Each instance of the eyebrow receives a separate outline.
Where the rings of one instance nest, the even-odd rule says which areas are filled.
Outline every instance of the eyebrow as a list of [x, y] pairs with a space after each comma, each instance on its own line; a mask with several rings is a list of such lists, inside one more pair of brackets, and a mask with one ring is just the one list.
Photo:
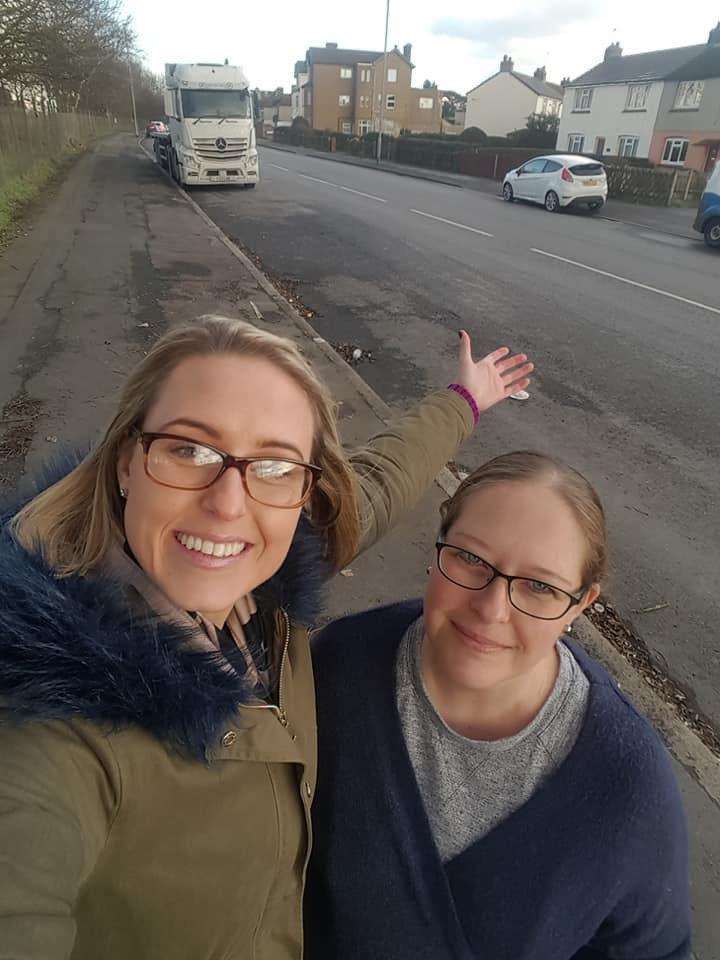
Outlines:
[[[155, 432], [161, 433], [167, 432], [170, 427], [183, 426], [201, 430], [218, 442], [221, 440], [221, 434], [214, 428], [205, 423], [188, 418], [178, 418], [167, 422]], [[286, 441], [267, 438], [253, 445], [258, 449], [265, 449], [272, 448], [281, 449], [289, 451], [299, 460], [305, 462], [305, 458], [299, 448], [292, 444]]]
[[[571, 593], [575, 592], [575, 588], [567, 585], [571, 582], [556, 572], [550, 571], [540, 567], [530, 567], [527, 571], [519, 576], [526, 579], [537, 576], [547, 583], [551, 586], [565, 584], [566, 586], [561, 588]], [[477, 538], [461, 531], [456, 531], [456, 534], [477, 544], [482, 551], [490, 550], [489, 546]]]

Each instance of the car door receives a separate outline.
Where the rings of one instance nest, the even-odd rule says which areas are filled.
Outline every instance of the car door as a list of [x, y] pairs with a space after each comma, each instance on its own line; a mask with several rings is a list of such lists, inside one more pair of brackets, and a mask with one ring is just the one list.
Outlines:
[[541, 186], [539, 182], [546, 163], [546, 158], [536, 158], [523, 165], [519, 170], [518, 185], [520, 189], [520, 195], [523, 199], [538, 200], [540, 192]]
[[538, 194], [537, 198], [539, 202], [544, 202], [547, 192], [552, 188], [559, 194], [558, 186], [556, 182], [558, 175], [562, 170], [563, 166], [559, 161], [550, 159], [546, 161], [542, 174], [538, 179], [537, 188], [538, 186]]

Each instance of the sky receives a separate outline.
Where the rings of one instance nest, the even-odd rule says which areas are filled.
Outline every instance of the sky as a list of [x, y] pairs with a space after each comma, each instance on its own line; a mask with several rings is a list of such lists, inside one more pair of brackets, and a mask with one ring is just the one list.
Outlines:
[[[558, 83], [565, 76], [575, 77], [602, 60], [606, 45], [618, 40], [625, 54], [704, 43], [711, 28], [720, 20], [720, 0], [694, 0], [680, 11], [675, 0], [540, 0], [536, 2], [505, 0], [487, 14], [479, 0], [390, 0], [388, 47], [412, 42], [413, 84], [420, 87], [427, 78], [442, 88], [464, 93], [497, 71], [503, 53], [512, 56], [517, 71], [529, 73], [545, 65], [548, 80]], [[126, 10], [132, 15], [145, 63], [160, 74], [167, 62], [229, 62], [244, 67], [251, 86], [269, 90], [282, 86], [288, 92], [293, 81], [294, 61], [304, 59], [306, 48], [335, 41], [340, 47], [383, 51], [386, 0], [366, 0], [354, 5], [346, 0], [316, 0], [304, 3], [293, 0], [276, 0], [268, 6], [216, 0], [207, 8], [189, 0], [125, 0]]]

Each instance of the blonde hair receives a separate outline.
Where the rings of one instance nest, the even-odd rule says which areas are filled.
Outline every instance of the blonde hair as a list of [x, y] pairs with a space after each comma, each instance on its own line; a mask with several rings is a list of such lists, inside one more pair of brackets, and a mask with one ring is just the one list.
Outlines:
[[336, 568], [344, 566], [357, 552], [360, 536], [360, 526], [355, 477], [339, 439], [335, 403], [294, 343], [240, 320], [210, 315], [199, 318], [195, 323], [176, 328], [162, 336], [127, 378], [118, 401], [117, 412], [100, 442], [72, 472], [33, 499], [11, 520], [14, 537], [27, 549], [39, 549], [58, 576], [84, 575], [101, 565], [112, 542], [123, 537], [122, 505], [117, 476], [117, 460], [133, 429], [140, 426], [160, 388], [180, 362], [191, 357], [227, 354], [267, 360], [288, 375], [301, 387], [311, 402], [316, 420], [312, 459], [323, 471], [306, 509], [313, 524], [323, 531], [328, 561]]
[[441, 536], [445, 536], [458, 518], [465, 500], [473, 492], [507, 482], [524, 482], [544, 485], [555, 491], [571, 509], [586, 541], [586, 556], [583, 571], [583, 585], [601, 584], [607, 575], [608, 561], [607, 531], [604, 510], [596, 490], [584, 476], [560, 460], [544, 454], [530, 451], [518, 451], [499, 456], [482, 465], [462, 481], [454, 495], [441, 505]]

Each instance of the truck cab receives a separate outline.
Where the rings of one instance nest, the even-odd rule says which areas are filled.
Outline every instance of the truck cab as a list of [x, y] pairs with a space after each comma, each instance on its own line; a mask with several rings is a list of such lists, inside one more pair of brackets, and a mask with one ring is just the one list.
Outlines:
[[693, 225], [694, 229], [703, 234], [706, 244], [713, 249], [720, 249], [720, 159], [716, 164], [698, 204], [698, 211]]
[[165, 64], [165, 110], [168, 120], [168, 134], [155, 139], [154, 146], [158, 161], [169, 170], [174, 179], [183, 186], [202, 184], [255, 186], [259, 179], [259, 164], [254, 130], [252, 98], [247, 79], [240, 67], [225, 64]]

